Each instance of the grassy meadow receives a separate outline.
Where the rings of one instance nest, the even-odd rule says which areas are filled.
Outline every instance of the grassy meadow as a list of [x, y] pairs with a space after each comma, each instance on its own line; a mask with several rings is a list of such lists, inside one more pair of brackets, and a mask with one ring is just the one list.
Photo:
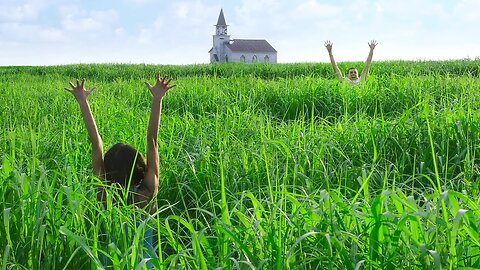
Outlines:
[[[339, 84], [335, 79], [330, 65], [326, 63], [259, 65], [238, 64], [177, 66], [110, 64], [39, 67], [0, 67], [0, 269], [141, 269], [152, 263], [158, 269], [479, 269], [480, 263], [480, 60], [406, 61], [374, 62], [367, 82], [357, 88]], [[153, 82], [156, 72], [172, 77], [176, 85], [164, 100], [159, 134], [160, 186], [157, 198], [158, 213], [148, 217], [124, 201], [125, 193], [109, 188], [106, 206], [96, 200], [96, 191], [101, 182], [91, 175], [90, 145], [78, 105], [72, 95], [63, 90], [72, 80], [87, 78], [86, 87], [98, 87], [88, 98], [106, 149], [117, 142], [127, 142], [144, 152], [151, 97], [143, 81]], [[158, 258], [143, 257], [145, 232], [153, 230]], [[354, 64], [361, 70], [363, 63], [339, 63], [342, 71]]]

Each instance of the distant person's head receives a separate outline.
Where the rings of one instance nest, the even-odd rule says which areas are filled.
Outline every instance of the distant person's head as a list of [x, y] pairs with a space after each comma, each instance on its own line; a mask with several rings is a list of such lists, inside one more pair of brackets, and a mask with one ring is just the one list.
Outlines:
[[359, 78], [358, 74], [358, 70], [356, 68], [352, 67], [348, 69], [347, 74], [347, 78], [351, 80], [357, 80]]
[[106, 179], [119, 184], [124, 187], [138, 186], [143, 181], [147, 168], [145, 160], [141, 154], [136, 149], [129, 145], [123, 143], [119, 143], [114, 145], [105, 153], [104, 160]]

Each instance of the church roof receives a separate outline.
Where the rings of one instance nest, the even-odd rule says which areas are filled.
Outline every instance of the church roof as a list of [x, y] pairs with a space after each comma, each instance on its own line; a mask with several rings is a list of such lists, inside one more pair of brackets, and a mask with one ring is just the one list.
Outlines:
[[235, 39], [230, 43], [225, 45], [233, 52], [278, 52], [265, 40], [241, 39]]
[[223, 12], [223, 9], [221, 9], [218, 19], [216, 26], [227, 26]]

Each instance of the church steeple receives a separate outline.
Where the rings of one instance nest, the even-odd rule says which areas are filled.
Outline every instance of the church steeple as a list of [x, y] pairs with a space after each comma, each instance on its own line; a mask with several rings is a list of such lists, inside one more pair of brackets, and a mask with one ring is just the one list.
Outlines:
[[227, 33], [227, 29], [228, 25], [226, 23], [223, 11], [223, 9], [221, 9], [216, 26], [215, 24], [216, 30], [215, 35], [213, 35], [213, 47], [210, 53], [211, 55], [211, 63], [221, 63], [228, 62], [228, 56], [227, 45], [230, 44], [230, 37]]
[[227, 26], [224, 16], [223, 11], [223, 9], [221, 9], [218, 19], [216, 26]]
[[225, 18], [223, 13], [223, 9], [221, 9], [217, 22], [216, 27], [216, 35], [227, 35], [227, 29], [228, 25], [226, 23]]

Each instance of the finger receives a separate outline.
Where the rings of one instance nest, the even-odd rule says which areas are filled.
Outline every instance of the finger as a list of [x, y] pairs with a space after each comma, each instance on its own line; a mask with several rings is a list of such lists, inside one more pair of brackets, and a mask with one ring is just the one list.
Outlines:
[[169, 84], [168, 89], [170, 89], [176, 86], [175, 84], [174, 85], [170, 85]]
[[163, 76], [162, 82], [166, 85], [168, 85], [171, 80], [172, 79], [166, 76], [164, 78]]
[[69, 82], [70, 86], [74, 89], [75, 87], [73, 83], [71, 82]]
[[77, 88], [79, 85], [79, 80], [76, 80]]
[[152, 85], [148, 84], [150, 83], [146, 81], [145, 84], [147, 88], [151, 90], [152, 89]]
[[90, 95], [96, 88], [96, 86], [94, 86], [94, 87], [87, 91], [86, 92], [86, 96]]
[[72, 90], [68, 88], [65, 88], [63, 89], [69, 92], [72, 93]]
[[84, 87], [85, 79], [82, 79], [81, 83], [81, 87], [83, 90]]
[[159, 81], [160, 81], [160, 75], [158, 72], [156, 75], [156, 80]]

